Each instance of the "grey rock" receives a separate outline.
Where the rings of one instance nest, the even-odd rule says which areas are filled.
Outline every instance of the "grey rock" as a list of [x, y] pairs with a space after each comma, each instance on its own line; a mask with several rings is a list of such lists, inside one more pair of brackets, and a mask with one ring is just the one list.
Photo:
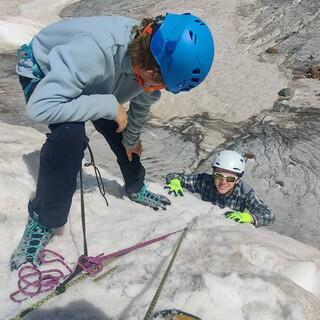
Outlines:
[[247, 17], [253, 17], [252, 24], [256, 26], [256, 32], [251, 35], [244, 36], [242, 40], [249, 43], [255, 47], [257, 53], [263, 53], [266, 49], [268, 53], [278, 54], [282, 56], [282, 66], [291, 68], [296, 71], [300, 71], [304, 72], [309, 68], [311, 64], [320, 64], [320, 8], [318, 0], [303, 0], [299, 1], [291, 0], [258, 0], [253, 3], [239, 7], [239, 13]]
[[281, 89], [278, 93], [278, 97], [279, 95], [278, 99], [281, 100], [288, 100], [292, 98], [294, 93], [293, 89], [288, 88], [285, 88]]
[[83, 0], [67, 6], [60, 14], [60, 17], [65, 18], [71, 17], [90, 16], [113, 15], [124, 15], [133, 17], [137, 18], [141, 18], [146, 16], [150, 16], [148, 9], [160, 4], [160, 3], [164, 1], [150, 0], [131, 1], [121, 0], [116, 1], [112, 0]]
[[[248, 151], [252, 152], [256, 155], [255, 162], [247, 161], [247, 168], [244, 178], [257, 192], [264, 201], [275, 213], [277, 218], [275, 224], [268, 228], [279, 233], [284, 234], [319, 248], [319, 234], [314, 226], [318, 226], [320, 222], [319, 210], [320, 180], [320, 155], [319, 144], [320, 140], [319, 109], [292, 109], [288, 108], [284, 111], [266, 111], [245, 124], [239, 129], [242, 133], [240, 137], [225, 142], [219, 149], [234, 149], [244, 153]], [[210, 171], [210, 157], [198, 167], [198, 171]]]
[[25, 115], [25, 103], [21, 86], [20, 86], [18, 77], [15, 71], [15, 67], [17, 60], [15, 52], [8, 52], [6, 53], [0, 53], [0, 58], [0, 120], [9, 124], [25, 126], [31, 126], [41, 131], [42, 132], [47, 131], [47, 126], [41, 124], [37, 124], [29, 120]]

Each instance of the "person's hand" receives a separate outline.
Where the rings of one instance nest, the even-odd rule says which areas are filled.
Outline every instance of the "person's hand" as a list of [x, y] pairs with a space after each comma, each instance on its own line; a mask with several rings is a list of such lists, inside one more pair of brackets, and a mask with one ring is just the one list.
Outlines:
[[226, 218], [231, 219], [239, 223], [254, 223], [254, 219], [252, 215], [249, 213], [245, 212], [229, 211], [228, 211], [224, 213], [224, 214]]
[[123, 106], [119, 104], [118, 106], [118, 110], [117, 117], [115, 119], [118, 125], [116, 132], [119, 133], [123, 131], [127, 125], [128, 120], [127, 119], [127, 111]]
[[182, 188], [180, 180], [176, 178], [174, 178], [167, 183], [164, 188], [166, 189], [170, 189], [168, 190], [168, 194], [169, 194], [173, 193], [176, 198], [178, 195], [183, 196], [183, 188]]
[[132, 162], [132, 154], [134, 153], [138, 155], [140, 157], [143, 151], [143, 148], [141, 142], [139, 142], [138, 145], [131, 149], [125, 148], [126, 150], [127, 156], [130, 162], [131, 160]]

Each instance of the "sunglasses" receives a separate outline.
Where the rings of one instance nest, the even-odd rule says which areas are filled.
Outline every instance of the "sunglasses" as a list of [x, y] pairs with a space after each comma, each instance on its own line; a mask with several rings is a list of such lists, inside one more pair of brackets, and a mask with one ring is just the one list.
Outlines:
[[235, 176], [226, 176], [220, 173], [216, 172], [213, 173], [215, 179], [217, 179], [219, 181], [223, 181], [225, 178], [228, 183], [232, 183], [234, 182], [239, 178]]

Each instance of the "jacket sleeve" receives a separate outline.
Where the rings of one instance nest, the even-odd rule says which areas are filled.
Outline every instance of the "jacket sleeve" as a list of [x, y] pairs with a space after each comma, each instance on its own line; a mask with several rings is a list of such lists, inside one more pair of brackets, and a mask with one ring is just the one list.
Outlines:
[[186, 188], [189, 191], [193, 193], [197, 193], [201, 194], [203, 187], [203, 174], [195, 174], [187, 175], [180, 173], [169, 173], [166, 177], [166, 183], [168, 183], [173, 179], [179, 179], [181, 183], [182, 187]]
[[[84, 122], [88, 120], [95, 120], [100, 118], [115, 119], [117, 112], [118, 103], [114, 95], [108, 94], [100, 94], [84, 95], [83, 90], [89, 85], [93, 85], [100, 82], [103, 77], [109, 76], [111, 81], [113, 81], [114, 68], [113, 53], [112, 46], [107, 50], [102, 50], [99, 46], [98, 42], [92, 37], [86, 34], [82, 34], [75, 37], [68, 43], [54, 47], [48, 55], [50, 70], [40, 82], [31, 96], [27, 105], [27, 115], [36, 122], [41, 122], [49, 124], [63, 122]], [[104, 74], [110, 70], [110, 74]]]
[[259, 199], [257, 195], [253, 189], [252, 189], [247, 193], [246, 198], [246, 207], [254, 218], [255, 220], [255, 226], [258, 227], [269, 225], [274, 223], [275, 219], [275, 217], [271, 210]]
[[127, 126], [123, 132], [123, 140], [122, 142], [125, 147], [130, 149], [135, 147], [139, 142], [140, 136], [142, 129], [146, 122], [150, 109], [151, 105], [160, 99], [161, 95], [161, 91], [155, 91], [153, 92], [143, 92], [137, 96], [131, 99], [129, 106], [128, 117], [128, 122]]

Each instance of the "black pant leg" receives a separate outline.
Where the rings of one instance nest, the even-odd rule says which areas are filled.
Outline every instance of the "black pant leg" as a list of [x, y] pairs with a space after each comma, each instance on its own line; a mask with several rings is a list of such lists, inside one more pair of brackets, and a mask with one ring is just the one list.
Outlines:
[[66, 223], [72, 200], [73, 195], [76, 189], [76, 180], [88, 141], [85, 132], [85, 127], [84, 123], [77, 123], [65, 123], [50, 125], [51, 133], [47, 135], [47, 138], [41, 150], [40, 157], [40, 163], [36, 194], [35, 198], [29, 203], [29, 211], [32, 215], [33, 211], [37, 213], [41, 224], [48, 227], [61, 227]]
[[145, 175], [145, 169], [141, 163], [139, 155], [133, 154], [132, 161], [129, 161], [127, 156], [126, 151], [122, 143], [122, 133], [116, 133], [117, 125], [115, 121], [104, 119], [100, 119], [92, 122], [97, 131], [102, 134], [110, 146], [117, 158], [117, 161], [119, 165], [124, 179], [126, 192], [130, 193], [139, 191], [143, 187]]

